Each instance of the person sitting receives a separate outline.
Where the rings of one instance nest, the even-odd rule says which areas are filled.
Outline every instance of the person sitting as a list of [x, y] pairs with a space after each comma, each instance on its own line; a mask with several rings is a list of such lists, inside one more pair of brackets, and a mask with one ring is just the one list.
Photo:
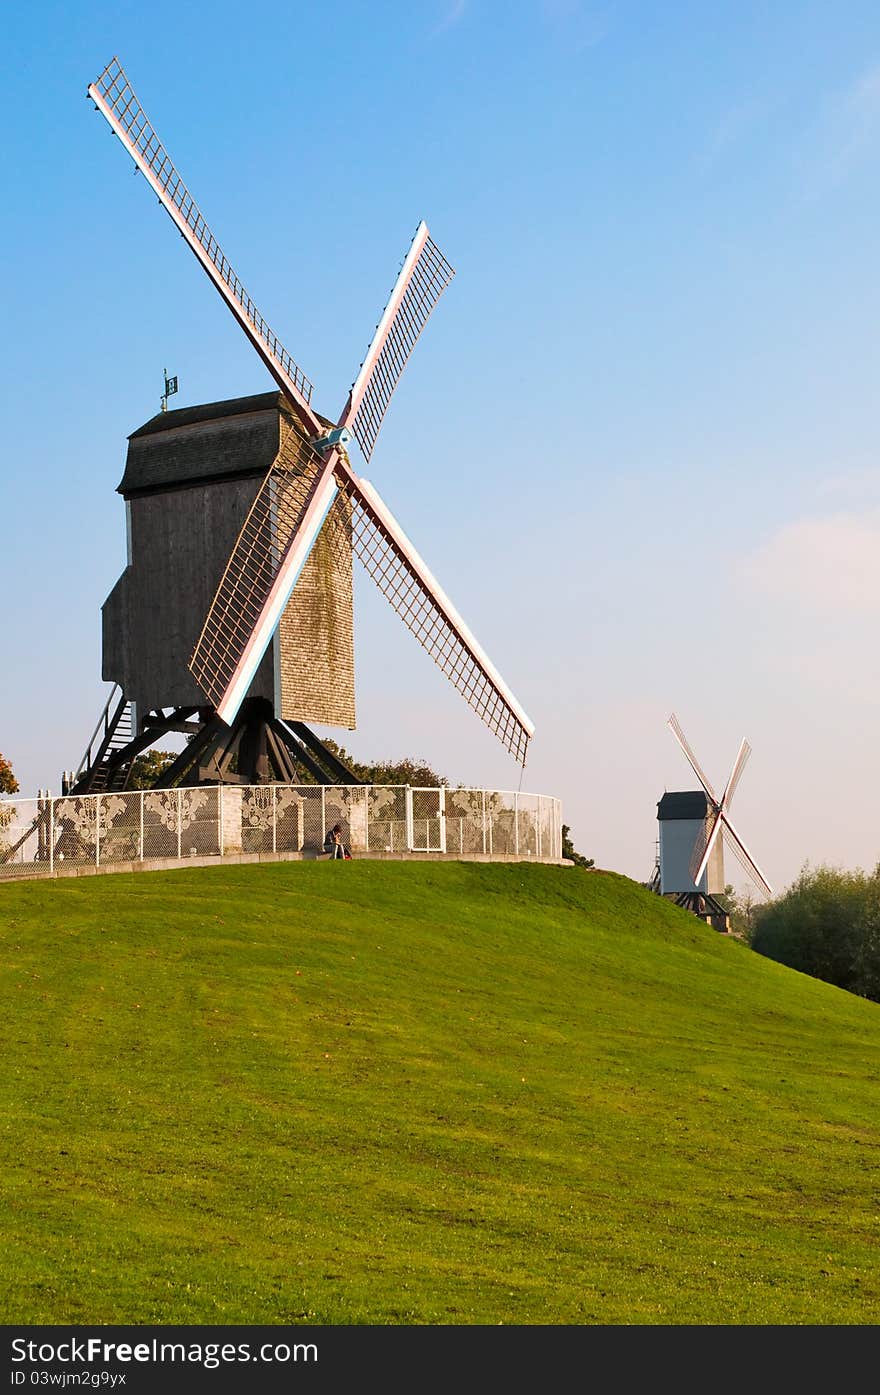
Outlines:
[[350, 854], [346, 849], [343, 842], [341, 824], [337, 823], [327, 832], [324, 842], [324, 851], [332, 858], [350, 859]]

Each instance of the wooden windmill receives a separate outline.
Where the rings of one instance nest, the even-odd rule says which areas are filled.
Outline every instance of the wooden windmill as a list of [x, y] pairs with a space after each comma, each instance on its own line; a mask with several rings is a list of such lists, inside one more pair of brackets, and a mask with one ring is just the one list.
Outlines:
[[[304, 764], [316, 778], [331, 782], [352, 779], [304, 723], [327, 718], [315, 709], [316, 689], [331, 679], [344, 704], [349, 641], [343, 637], [341, 654], [329, 655], [320, 633], [304, 655], [303, 634], [312, 622], [314, 603], [350, 614], [350, 555], [356, 555], [394, 609], [466, 701], [515, 758], [524, 766], [533, 724], [374, 487], [354, 471], [346, 449], [353, 440], [369, 463], [392, 394], [427, 318], [455, 274], [421, 222], [359, 371], [337, 419], [322, 418], [312, 406], [312, 385], [259, 314], [153, 130], [115, 57], [87, 93], [128, 151], [279, 386], [280, 394], [194, 409], [198, 421], [170, 411], [132, 436], [126, 473], [147, 437], [155, 440], [173, 433], [212, 423], [219, 454], [235, 420], [268, 411], [271, 441], [257, 479], [222, 511], [227, 530], [232, 519], [235, 537], [225, 567], [210, 578], [213, 594], [184, 667], [176, 650], [160, 687], [142, 677], [157, 666], [143, 657], [155, 640], [131, 617], [151, 612], [151, 600], [141, 591], [134, 561], [105, 607], [105, 675], [118, 683], [80, 768], [66, 784], [77, 791], [123, 787], [133, 758], [167, 730], [183, 731], [191, 740], [164, 778], [162, 783], [293, 778], [297, 764]], [[147, 467], [147, 484], [129, 484], [128, 504], [164, 493]], [[186, 591], [190, 605], [212, 563], [203, 563]], [[342, 725], [354, 725], [352, 708], [328, 713]], [[197, 487], [190, 476], [165, 482], [171, 489]], [[127, 675], [138, 673], [137, 693], [126, 691]]]

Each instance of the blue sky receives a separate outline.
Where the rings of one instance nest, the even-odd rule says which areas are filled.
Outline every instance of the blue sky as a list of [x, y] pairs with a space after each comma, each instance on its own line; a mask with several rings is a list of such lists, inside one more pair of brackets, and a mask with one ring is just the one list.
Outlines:
[[[0, 742], [29, 794], [77, 762], [106, 693], [100, 677], [100, 606], [124, 565], [124, 508], [117, 493], [127, 435], [157, 410], [164, 366], [180, 377], [179, 405], [267, 390], [270, 379], [84, 92], [114, 53], [256, 304], [315, 384], [318, 408], [338, 414], [419, 217], [458, 271], [401, 380], [368, 474], [534, 719], [537, 730], [522, 787], [560, 795], [577, 845], [603, 865], [643, 878], [652, 866], [658, 797], [694, 782], [664, 722], [675, 710], [715, 783], [722, 784], [744, 733], [755, 749], [732, 813], [773, 884], [786, 885], [805, 861], [872, 867], [879, 857], [876, 624], [880, 613], [880, 479], [876, 412], [880, 131], [880, 11], [870, 3], [580, 3], [576, 0], [424, 0], [418, 3], [181, 4], [21, 5], [5, 16], [2, 256], [6, 331], [0, 342], [5, 425], [0, 463], [4, 613]], [[516, 788], [519, 774], [364, 579], [357, 592], [359, 732], [340, 738], [358, 756], [423, 755], [455, 780]]]

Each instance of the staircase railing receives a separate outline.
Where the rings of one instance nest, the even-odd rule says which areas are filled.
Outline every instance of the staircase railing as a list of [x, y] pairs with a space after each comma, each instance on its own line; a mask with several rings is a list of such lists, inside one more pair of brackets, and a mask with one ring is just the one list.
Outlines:
[[75, 787], [85, 774], [94, 768], [95, 764], [102, 758], [110, 744], [127, 704], [124, 694], [118, 684], [114, 684], [89, 740], [82, 758], [69, 783], [71, 788]]

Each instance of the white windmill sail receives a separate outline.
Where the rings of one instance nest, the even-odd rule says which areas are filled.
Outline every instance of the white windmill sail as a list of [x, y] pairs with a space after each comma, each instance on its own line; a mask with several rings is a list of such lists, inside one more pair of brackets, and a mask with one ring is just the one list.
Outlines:
[[366, 460], [369, 461], [392, 394], [418, 338], [438, 300], [453, 278], [454, 271], [430, 236], [426, 225], [422, 220], [417, 229], [397, 280], [338, 423], [340, 427], [350, 427]]
[[676, 716], [672, 714], [668, 720], [667, 724], [675, 737], [698, 779], [713, 805], [718, 805], [718, 798], [712, 786], [699, 763], [696, 756], [687, 740]]
[[763, 893], [769, 897], [773, 895], [773, 889], [751, 853], [733, 826], [727, 813], [723, 812], [720, 821], [722, 825], [722, 834], [725, 848], [730, 849], [734, 853], [743, 869], [756, 884]]

